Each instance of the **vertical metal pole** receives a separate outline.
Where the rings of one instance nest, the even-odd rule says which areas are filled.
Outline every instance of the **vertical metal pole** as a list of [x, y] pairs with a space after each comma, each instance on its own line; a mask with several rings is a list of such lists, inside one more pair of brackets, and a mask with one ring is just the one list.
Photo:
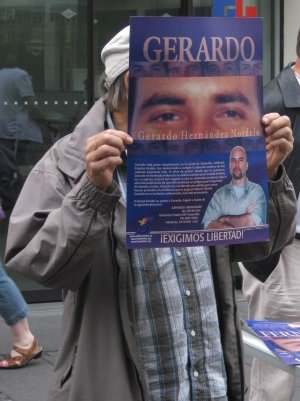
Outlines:
[[284, 0], [280, 0], [280, 71], [284, 66], [284, 48], [283, 50], [284, 42], [284, 19]]
[[192, 16], [194, 15], [193, 6], [193, 0], [181, 0], [181, 15], [184, 16]]
[[275, 32], [276, 26], [275, 9], [276, 5], [274, 4], [274, 0], [272, 0], [270, 4], [270, 9], [271, 7], [270, 14], [271, 37], [270, 44], [270, 54], [271, 64], [271, 68], [270, 75], [271, 73], [270, 79], [273, 79], [275, 74], [275, 52], [276, 54], [275, 47], [276, 45], [275, 40], [276, 34]]
[[87, 0], [87, 97], [88, 111], [94, 103], [94, 45], [94, 0]]

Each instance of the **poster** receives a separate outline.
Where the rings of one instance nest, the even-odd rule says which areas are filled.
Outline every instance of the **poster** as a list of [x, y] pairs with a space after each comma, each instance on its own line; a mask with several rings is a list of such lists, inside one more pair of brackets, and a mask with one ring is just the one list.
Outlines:
[[135, 141], [128, 149], [127, 166], [127, 227], [126, 240], [128, 248], [188, 246], [230, 244], [268, 240], [267, 185], [265, 143], [261, 122], [262, 110], [262, 18], [165, 17], [132, 17], [131, 21], [130, 50], [128, 131]]
[[259, 338], [265, 343], [267, 347], [287, 364], [290, 365], [300, 364], [300, 321], [291, 322], [277, 321], [269, 321], [247, 320], [246, 323]]

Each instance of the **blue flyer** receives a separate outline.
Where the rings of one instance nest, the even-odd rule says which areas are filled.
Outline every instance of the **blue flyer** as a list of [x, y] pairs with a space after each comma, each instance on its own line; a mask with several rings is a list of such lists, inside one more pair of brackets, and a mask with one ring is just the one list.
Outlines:
[[265, 343], [267, 347], [287, 364], [290, 365], [300, 365], [300, 321], [296, 321], [284, 322], [286, 321], [247, 320], [246, 322], [250, 329]]
[[129, 106], [128, 115], [128, 131], [134, 140], [127, 153], [127, 225], [126, 240], [128, 248], [188, 246], [231, 244], [269, 240], [267, 204], [267, 177], [265, 140], [261, 123], [262, 109], [262, 18], [194, 17], [132, 17], [130, 27]]

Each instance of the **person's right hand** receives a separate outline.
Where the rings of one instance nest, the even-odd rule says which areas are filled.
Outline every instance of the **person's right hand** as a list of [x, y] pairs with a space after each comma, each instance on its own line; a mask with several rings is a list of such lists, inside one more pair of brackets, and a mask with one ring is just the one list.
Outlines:
[[127, 145], [131, 144], [133, 140], [127, 133], [120, 131], [109, 129], [88, 138], [85, 151], [86, 167], [87, 174], [90, 180], [98, 187], [104, 191], [111, 185], [115, 168], [122, 163], [121, 153], [126, 149]]

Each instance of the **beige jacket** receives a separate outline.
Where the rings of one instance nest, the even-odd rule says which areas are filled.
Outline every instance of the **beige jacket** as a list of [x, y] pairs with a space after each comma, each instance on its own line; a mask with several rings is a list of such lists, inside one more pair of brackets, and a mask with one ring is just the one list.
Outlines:
[[[115, 238], [125, 234], [125, 206], [120, 200], [120, 192], [117, 184], [113, 183], [109, 193], [104, 193], [90, 183], [85, 173], [84, 150], [86, 138], [104, 130], [106, 112], [103, 101], [99, 100], [76, 128], [74, 133], [57, 142], [33, 169], [26, 182], [10, 219], [5, 262], [8, 267], [23, 274], [37, 282], [49, 287], [64, 289], [66, 293], [61, 344], [55, 366], [49, 401], [149, 401], [145, 373], [139, 361], [134, 335], [135, 331], [134, 308], [131, 274], [128, 253], [123, 244], [116, 242]], [[271, 240], [264, 243], [230, 247], [219, 246], [211, 249], [211, 256], [228, 384], [228, 401], [242, 401], [244, 397], [243, 363], [239, 322], [234, 297], [234, 290], [230, 266], [232, 260], [262, 259], [287, 244], [294, 237], [294, 218], [296, 210], [295, 195], [290, 182], [282, 169], [281, 179], [269, 183], [270, 195], [269, 205]]]

